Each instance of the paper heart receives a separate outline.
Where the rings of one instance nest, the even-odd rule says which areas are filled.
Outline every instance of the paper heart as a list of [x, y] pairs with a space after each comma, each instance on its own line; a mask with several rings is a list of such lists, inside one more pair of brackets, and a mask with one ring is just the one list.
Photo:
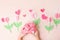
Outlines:
[[56, 18], [60, 18], [60, 13], [56, 13], [55, 16]]
[[33, 23], [29, 23], [25, 24], [22, 30], [23, 35], [24, 34], [31, 33], [35, 33], [36, 31], [36, 25]]
[[53, 30], [54, 26], [52, 25], [48, 25], [50, 26], [45, 26], [46, 30], [50, 31]]
[[8, 23], [9, 22], [9, 18], [7, 17], [6, 16], [5, 21]]
[[0, 21], [5, 22], [5, 19], [3, 18], [0, 19], [2, 20]]
[[44, 14], [42, 14], [42, 19], [45, 20], [49, 18]]
[[19, 15], [20, 15], [20, 10], [15, 11], [16, 14]]
[[45, 10], [44, 8], [39, 10], [42, 12], [46, 11]]
[[29, 12], [32, 12], [32, 9], [30, 9]]
[[8, 23], [9, 22], [9, 18], [7, 17], [5, 18], [1, 18], [2, 22], [7, 22]]

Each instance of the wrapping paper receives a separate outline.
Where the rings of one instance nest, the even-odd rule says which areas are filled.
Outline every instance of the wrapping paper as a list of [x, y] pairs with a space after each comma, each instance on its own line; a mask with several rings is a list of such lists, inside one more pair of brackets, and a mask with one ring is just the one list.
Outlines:
[[36, 32], [36, 24], [32, 22], [28, 23], [26, 23], [23, 28], [22, 31], [23, 34], [34, 33]]

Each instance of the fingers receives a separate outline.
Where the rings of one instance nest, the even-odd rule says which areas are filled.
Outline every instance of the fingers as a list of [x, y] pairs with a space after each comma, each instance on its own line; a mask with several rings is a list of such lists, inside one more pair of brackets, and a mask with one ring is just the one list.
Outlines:
[[26, 34], [22, 34], [22, 32], [19, 36], [18, 40], [23, 40], [24, 36], [28, 35]]
[[21, 33], [19, 36], [18, 40], [22, 40], [24, 36], [25, 35]]
[[41, 40], [40, 36], [40, 32], [37, 26], [36, 29], [37, 29], [35, 33], [35, 38], [36, 36], [37, 40]]
[[22, 40], [23, 36], [23, 34], [20, 34], [18, 40]]

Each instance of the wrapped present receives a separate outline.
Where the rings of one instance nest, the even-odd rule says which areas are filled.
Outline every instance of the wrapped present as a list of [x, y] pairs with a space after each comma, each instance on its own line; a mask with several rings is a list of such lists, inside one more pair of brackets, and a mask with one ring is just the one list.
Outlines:
[[26, 23], [23, 28], [22, 31], [23, 34], [31, 33], [35, 33], [36, 31], [36, 27], [35, 23], [31, 22], [32, 23]]

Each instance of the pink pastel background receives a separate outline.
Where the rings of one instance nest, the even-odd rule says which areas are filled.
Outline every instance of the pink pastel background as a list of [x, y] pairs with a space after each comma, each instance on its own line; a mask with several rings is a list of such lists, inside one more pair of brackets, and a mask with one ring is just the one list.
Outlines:
[[[11, 23], [17, 20], [15, 19], [15, 14], [14, 13], [17, 9], [21, 9], [22, 11], [20, 16], [20, 21], [23, 21], [23, 25], [22, 26], [27, 22], [32, 21], [34, 19], [30, 16], [30, 14], [28, 14], [29, 12], [28, 12], [29, 9], [33, 9], [35, 13], [36, 12], [37, 14], [36, 15], [38, 16], [35, 18], [40, 17], [41, 13], [40, 11], [41, 8], [45, 8], [47, 10], [45, 11], [45, 15], [47, 13], [48, 16], [52, 16], [52, 18], [56, 12], [59, 12], [60, 10], [58, 11], [58, 9], [60, 9], [60, 0], [0, 0], [0, 19], [1, 17], [6, 17], [7, 16], [7, 17], [10, 17], [11, 20], [10, 20], [10, 23]], [[48, 22], [47, 21], [43, 21], [43, 20], [41, 22], [39, 26], [40, 26], [40, 34], [41, 34], [41, 38], [42, 40], [60, 40], [60, 25], [59, 24], [57, 28], [55, 26], [54, 29], [51, 32], [49, 32], [44, 28], [44, 25], [48, 24]], [[4, 26], [6, 23], [2, 23], [1, 20], [0, 20], [0, 40], [17, 40], [19, 35], [19, 36], [21, 31], [17, 31], [15, 27], [12, 29], [12, 33], [9, 32], [7, 29], [4, 28]], [[31, 39], [33, 37], [32, 35], [28, 36], [30, 40], [34, 40], [34, 39]], [[27, 14], [27, 17], [26, 18], [22, 17], [23, 14]], [[20, 30], [21, 30], [22, 27], [20, 27]], [[26, 38], [28, 38], [26, 37]], [[39, 15], [40, 14], [40, 15]], [[26, 40], [27, 40], [27, 39]]]

